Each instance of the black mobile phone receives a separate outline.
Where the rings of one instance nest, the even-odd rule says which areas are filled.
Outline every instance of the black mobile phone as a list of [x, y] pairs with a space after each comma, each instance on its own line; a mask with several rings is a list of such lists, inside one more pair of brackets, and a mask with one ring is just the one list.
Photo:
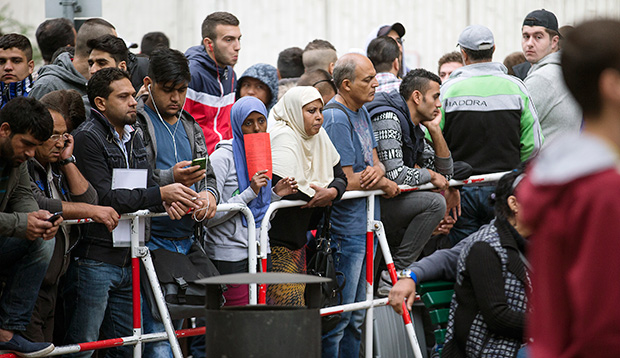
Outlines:
[[200, 167], [200, 169], [206, 169], [206, 158], [204, 157], [202, 158], [197, 158], [192, 160], [191, 166], [194, 166], [199, 165]]
[[61, 211], [53, 214], [47, 221], [54, 223], [58, 218], [62, 216], [63, 212]]

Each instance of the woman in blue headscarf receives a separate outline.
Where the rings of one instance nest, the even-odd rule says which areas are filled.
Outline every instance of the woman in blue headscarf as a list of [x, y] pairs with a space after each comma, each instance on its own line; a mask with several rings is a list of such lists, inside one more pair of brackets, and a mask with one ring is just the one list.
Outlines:
[[[287, 177], [280, 180], [273, 188], [265, 170], [257, 171], [249, 180], [244, 140], [244, 135], [267, 132], [267, 113], [265, 105], [255, 97], [248, 96], [240, 99], [232, 106], [230, 118], [234, 139], [222, 141], [216, 145], [216, 149], [210, 157], [211, 163], [217, 179], [217, 186], [222, 203], [244, 203], [250, 208], [256, 221], [250, 224], [258, 228], [272, 200], [278, 200], [283, 196], [298, 192], [294, 178]], [[208, 220], [205, 247], [208, 255], [222, 274], [248, 272], [248, 223], [243, 215], [237, 212], [217, 212], [214, 218]], [[228, 290], [225, 294], [227, 305], [243, 305], [248, 303], [248, 285], [229, 285]], [[259, 232], [257, 229], [257, 241]]]

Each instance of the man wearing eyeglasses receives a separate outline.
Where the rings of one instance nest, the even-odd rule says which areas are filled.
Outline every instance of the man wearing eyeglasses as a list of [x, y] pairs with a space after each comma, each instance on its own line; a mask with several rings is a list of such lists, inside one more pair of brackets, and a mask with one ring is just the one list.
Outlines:
[[[73, 155], [74, 142], [72, 136], [68, 134], [66, 119], [69, 105], [64, 108], [56, 101], [46, 101], [47, 94], [41, 99], [52, 117], [54, 125], [52, 137], [35, 148], [35, 156], [27, 161], [32, 191], [39, 207], [52, 213], [61, 212], [64, 219], [76, 219], [88, 217], [99, 223], [105, 224], [110, 231], [116, 227], [120, 215], [111, 207], [97, 206], [98, 197], [96, 191], [78, 170]], [[69, 262], [69, 251], [78, 238], [79, 226], [65, 226], [57, 231], [53, 255], [39, 292], [30, 322], [24, 334], [29, 339], [36, 342], [52, 341], [53, 337], [55, 310], [59, 279], [66, 272]]]

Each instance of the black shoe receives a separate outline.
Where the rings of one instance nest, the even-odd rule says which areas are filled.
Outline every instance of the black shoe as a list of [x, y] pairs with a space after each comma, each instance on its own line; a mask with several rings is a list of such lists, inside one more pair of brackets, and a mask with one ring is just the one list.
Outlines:
[[53, 344], [48, 342], [32, 342], [23, 337], [18, 334], [14, 334], [12, 339], [7, 342], [0, 342], [0, 354], [13, 353], [21, 357], [31, 358], [44, 356], [52, 352], [55, 348]]

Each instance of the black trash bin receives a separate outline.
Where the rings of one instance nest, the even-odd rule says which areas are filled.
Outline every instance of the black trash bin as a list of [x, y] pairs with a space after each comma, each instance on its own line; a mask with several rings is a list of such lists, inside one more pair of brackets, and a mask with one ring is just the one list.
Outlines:
[[[319, 307], [306, 307], [251, 305], [234, 307], [223, 307], [219, 309], [208, 309], [205, 318], [206, 331], [205, 335], [206, 357], [210, 358], [221, 357], [231, 358], [262, 357], [321, 357], [321, 322]], [[329, 281], [329, 279], [308, 275], [280, 273], [265, 273], [247, 274], [243, 273], [211, 277], [196, 282], [204, 284], [249, 284], [254, 283], [269, 284], [306, 283], [309, 291], [315, 296], [320, 294], [320, 283]]]

